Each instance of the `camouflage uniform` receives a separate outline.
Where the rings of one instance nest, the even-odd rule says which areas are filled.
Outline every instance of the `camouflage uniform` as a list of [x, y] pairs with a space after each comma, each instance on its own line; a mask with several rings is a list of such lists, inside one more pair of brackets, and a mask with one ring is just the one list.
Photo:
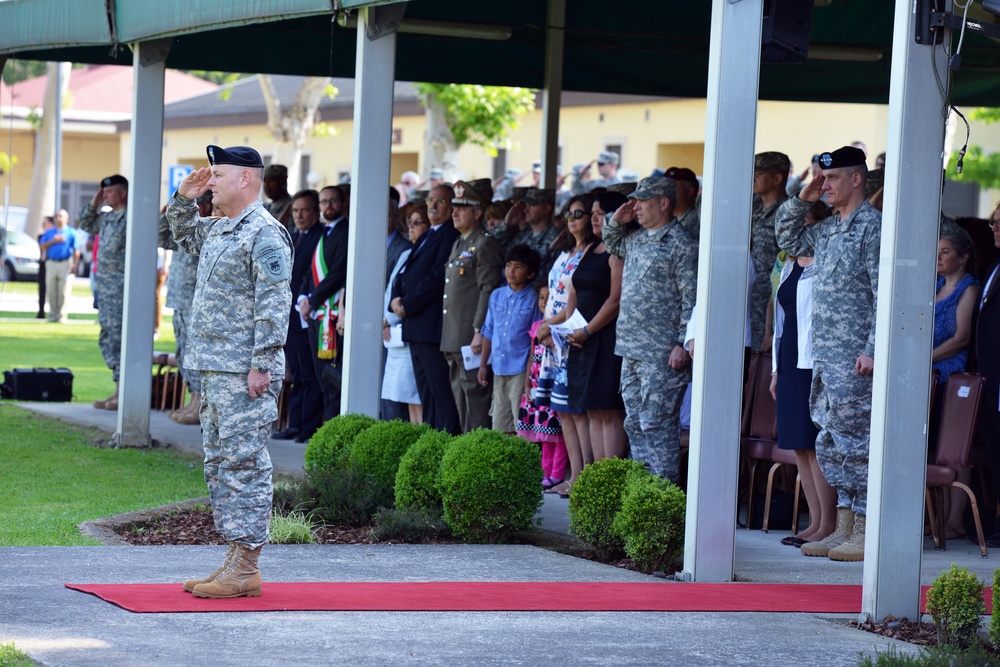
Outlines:
[[536, 288], [546, 283], [549, 271], [559, 253], [550, 247], [561, 231], [552, 224], [548, 224], [542, 232], [536, 234], [532, 228], [528, 226], [511, 238], [510, 230], [504, 221], [490, 231], [490, 235], [499, 242], [501, 248], [506, 249], [522, 243], [539, 253], [541, 260], [540, 268], [533, 284]]
[[188, 333], [197, 275], [199, 257], [180, 248], [173, 239], [166, 216], [160, 217], [159, 246], [174, 251], [166, 284], [166, 306], [173, 310], [173, 329], [175, 334], [177, 363], [182, 377], [191, 392], [201, 394], [200, 374], [198, 370], [189, 366], [186, 362], [186, 354], [188, 347]]
[[697, 245], [700, 235], [700, 198], [698, 203], [687, 210], [682, 214], [676, 217], [677, 224], [686, 230]]
[[95, 289], [100, 296], [98, 319], [100, 325], [99, 346], [106, 364], [112, 372], [114, 381], [118, 383], [121, 351], [124, 295], [127, 218], [127, 207], [115, 212], [100, 213], [88, 202], [79, 212], [79, 228], [90, 234], [98, 234], [97, 271], [94, 279]]
[[[205, 470], [217, 530], [228, 540], [256, 548], [268, 541], [272, 493], [270, 457], [266, 449], [273, 421], [277, 420], [277, 398], [284, 373], [284, 346], [291, 309], [290, 271], [292, 243], [288, 232], [267, 213], [258, 199], [235, 218], [199, 218], [194, 201], [175, 192], [166, 211], [178, 246], [200, 257], [190, 325], [190, 366], [201, 371], [203, 398], [200, 417], [204, 432]], [[247, 373], [253, 368], [269, 369], [272, 379], [269, 389], [255, 400], [248, 394]]]
[[813, 286], [813, 379], [810, 400], [811, 417], [820, 429], [816, 442], [817, 458], [824, 476], [838, 492], [838, 506], [850, 508], [857, 514], [866, 514], [872, 383], [872, 377], [856, 374], [855, 367], [858, 355], [874, 356], [881, 221], [881, 213], [865, 201], [843, 221], [836, 215], [808, 228], [803, 225], [805, 214], [811, 204], [793, 196], [778, 210], [775, 223], [778, 244], [791, 255], [815, 255]]
[[264, 208], [271, 214], [274, 219], [284, 226], [290, 234], [295, 229], [293, 221], [289, 215], [288, 222], [280, 222], [281, 218], [292, 205], [292, 199], [290, 195], [283, 199], [271, 201], [264, 205]]
[[606, 188], [612, 185], [623, 183], [623, 179], [617, 174], [607, 179], [598, 178], [586, 181], [580, 181], [580, 173], [574, 170], [574, 175], [573, 184], [571, 191], [573, 195], [584, 194], [601, 187]]
[[775, 216], [779, 208], [786, 198], [781, 196], [773, 205], [765, 208], [759, 197], [754, 197], [751, 221], [751, 248], [750, 253], [755, 269], [755, 281], [751, 292], [750, 311], [751, 333], [751, 346], [754, 351], [759, 351], [763, 340], [766, 323], [767, 306], [771, 297], [770, 278], [779, 250], [775, 235]]
[[695, 300], [697, 280], [697, 245], [688, 232], [672, 221], [663, 227], [652, 231], [641, 229], [630, 233], [610, 215], [604, 224], [603, 237], [607, 249], [625, 260], [622, 281], [621, 306], [617, 324], [616, 354], [623, 357], [621, 390], [626, 409], [625, 429], [628, 435], [633, 458], [646, 464], [651, 471], [675, 482], [679, 480], [680, 410], [686, 385], [691, 381], [690, 366], [677, 372], [668, 365], [669, 355], [675, 345], [683, 346], [685, 330]]

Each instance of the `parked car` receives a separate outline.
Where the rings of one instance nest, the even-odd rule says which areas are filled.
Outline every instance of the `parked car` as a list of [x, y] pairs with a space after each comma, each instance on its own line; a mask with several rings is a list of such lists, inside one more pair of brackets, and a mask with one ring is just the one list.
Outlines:
[[0, 206], [0, 228], [5, 228], [23, 232], [25, 228], [28, 214], [28, 208], [19, 206], [12, 206], [8, 207]]
[[40, 250], [38, 242], [22, 231], [11, 228], [5, 231], [0, 226], [0, 260], [2, 264], [0, 268], [0, 280], [4, 281], [31, 280], [37, 279], [40, 260]]

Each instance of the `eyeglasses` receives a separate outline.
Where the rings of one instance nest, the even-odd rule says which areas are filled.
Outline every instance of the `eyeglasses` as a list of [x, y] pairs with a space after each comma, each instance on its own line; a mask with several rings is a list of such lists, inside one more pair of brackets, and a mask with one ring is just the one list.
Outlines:
[[427, 206], [432, 206], [436, 204], [441, 205], [450, 203], [450, 200], [441, 198], [428, 197], [424, 200]]
[[588, 214], [585, 210], [576, 210], [568, 211], [563, 214], [563, 218], [568, 221], [572, 219], [575, 220], [583, 218], [587, 216]]
[[420, 226], [429, 226], [429, 222], [422, 220], [417, 220], [415, 221], [411, 221], [407, 223], [407, 228], [412, 228]]
[[988, 226], [994, 229], [997, 229], [1000, 225], [1000, 221], [996, 220], [991, 220], [987, 221]]
[[337, 203], [341, 203], [341, 199], [321, 199], [320, 198], [319, 203], [321, 206], [327, 204]]

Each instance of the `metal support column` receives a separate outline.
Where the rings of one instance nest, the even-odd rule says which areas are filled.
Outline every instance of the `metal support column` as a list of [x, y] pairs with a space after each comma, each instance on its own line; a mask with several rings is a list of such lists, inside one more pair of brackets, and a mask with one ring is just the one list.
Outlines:
[[[897, 617], [918, 618], [919, 611], [924, 489], [929, 395], [929, 373], [933, 343], [936, 262], [942, 178], [942, 155], [946, 122], [945, 95], [936, 82], [930, 50], [935, 46], [917, 44], [914, 39], [916, 16], [909, 0], [897, 0], [894, 25], [877, 316], [862, 612], [862, 617], [881, 619], [890, 614]], [[946, 59], [941, 52], [935, 62], [942, 82], [946, 82]]]
[[359, 9], [356, 62], [352, 178], [347, 279], [345, 345], [341, 411], [378, 416], [380, 392], [381, 324], [383, 320], [384, 269], [386, 260], [385, 233], [388, 210], [396, 31], [407, 4], [401, 4]]
[[558, 162], [559, 149], [559, 116], [561, 108], [561, 92], [563, 80], [566, 0], [548, 0], [548, 25], [546, 36], [545, 87], [543, 93], [543, 142], [541, 159], [542, 165], [540, 188], [556, 188], [557, 179], [556, 167]]
[[714, 0], [710, 44], [702, 219], [699, 252], [697, 339], [694, 361], [685, 548], [683, 577], [704, 582], [731, 581], [734, 563], [740, 417], [742, 396], [740, 376], [743, 363], [754, 144], [755, 139], [762, 12], [762, 0]]
[[164, 39], [132, 44], [134, 79], [133, 106], [131, 125], [131, 173], [127, 214], [127, 237], [120, 377], [120, 395], [116, 439], [118, 446], [145, 447], [150, 443], [149, 433], [154, 312], [153, 295], [156, 283], [156, 259], [157, 227], [160, 205], [165, 62], [173, 39]]

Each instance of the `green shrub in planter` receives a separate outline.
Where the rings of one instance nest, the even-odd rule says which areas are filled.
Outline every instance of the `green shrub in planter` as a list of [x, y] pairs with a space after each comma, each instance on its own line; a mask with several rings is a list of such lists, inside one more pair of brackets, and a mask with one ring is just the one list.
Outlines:
[[348, 456], [350, 463], [360, 470], [370, 473], [378, 483], [391, 489], [394, 485], [401, 458], [429, 427], [399, 420], [381, 421], [367, 428], [356, 436]]
[[308, 511], [329, 525], [368, 526], [379, 507], [392, 503], [392, 489], [379, 484], [370, 473], [359, 471], [348, 462], [344, 461], [333, 467], [307, 470], [300, 488], [301, 497], [295, 508]]
[[[988, 639], [990, 644], [995, 651], [1000, 651], [1000, 613], [992, 613], [990, 620], [988, 634]], [[997, 592], [997, 598], [998, 602], [996, 604], [1000, 605], [1000, 569], [994, 571], [992, 587], [992, 591]]]
[[345, 414], [333, 418], [328, 421], [311, 437], [306, 449], [304, 456], [306, 470], [329, 469], [337, 467], [346, 457], [356, 436], [369, 427], [377, 423], [375, 419], [366, 415], [358, 414]]
[[607, 559], [622, 555], [624, 548], [624, 540], [613, 528], [614, 519], [621, 506], [627, 476], [632, 472], [649, 476], [642, 463], [632, 460], [609, 458], [585, 466], [572, 488], [569, 500], [570, 531], [579, 538], [591, 544]]
[[967, 568], [958, 566], [953, 563], [950, 569], [944, 572], [934, 581], [927, 593], [927, 612], [930, 613], [938, 631], [939, 642], [960, 648], [976, 644], [981, 615], [985, 614], [983, 583], [976, 575], [969, 572]]
[[440, 508], [433, 510], [414, 510], [395, 508], [383, 508], [374, 517], [374, 526], [369, 535], [369, 542], [388, 542], [394, 540], [409, 543], [432, 543], [450, 535], [450, 530], [444, 520]]
[[541, 502], [541, 474], [540, 447], [521, 438], [486, 429], [478, 429], [453, 440], [446, 450], [441, 464], [440, 487], [445, 518], [455, 535], [467, 542], [494, 543], [506, 539], [511, 533], [529, 528]]
[[401, 458], [395, 481], [395, 503], [397, 508], [409, 510], [441, 511], [442, 506], [441, 495], [438, 488], [441, 462], [446, 448], [454, 440], [451, 435], [443, 431], [426, 430]]
[[628, 475], [621, 507], [613, 522], [613, 531], [623, 539], [625, 552], [641, 570], [648, 572], [659, 570], [665, 571], [682, 553], [684, 542], [686, 500], [684, 491], [669, 481], [641, 473], [633, 472]]

